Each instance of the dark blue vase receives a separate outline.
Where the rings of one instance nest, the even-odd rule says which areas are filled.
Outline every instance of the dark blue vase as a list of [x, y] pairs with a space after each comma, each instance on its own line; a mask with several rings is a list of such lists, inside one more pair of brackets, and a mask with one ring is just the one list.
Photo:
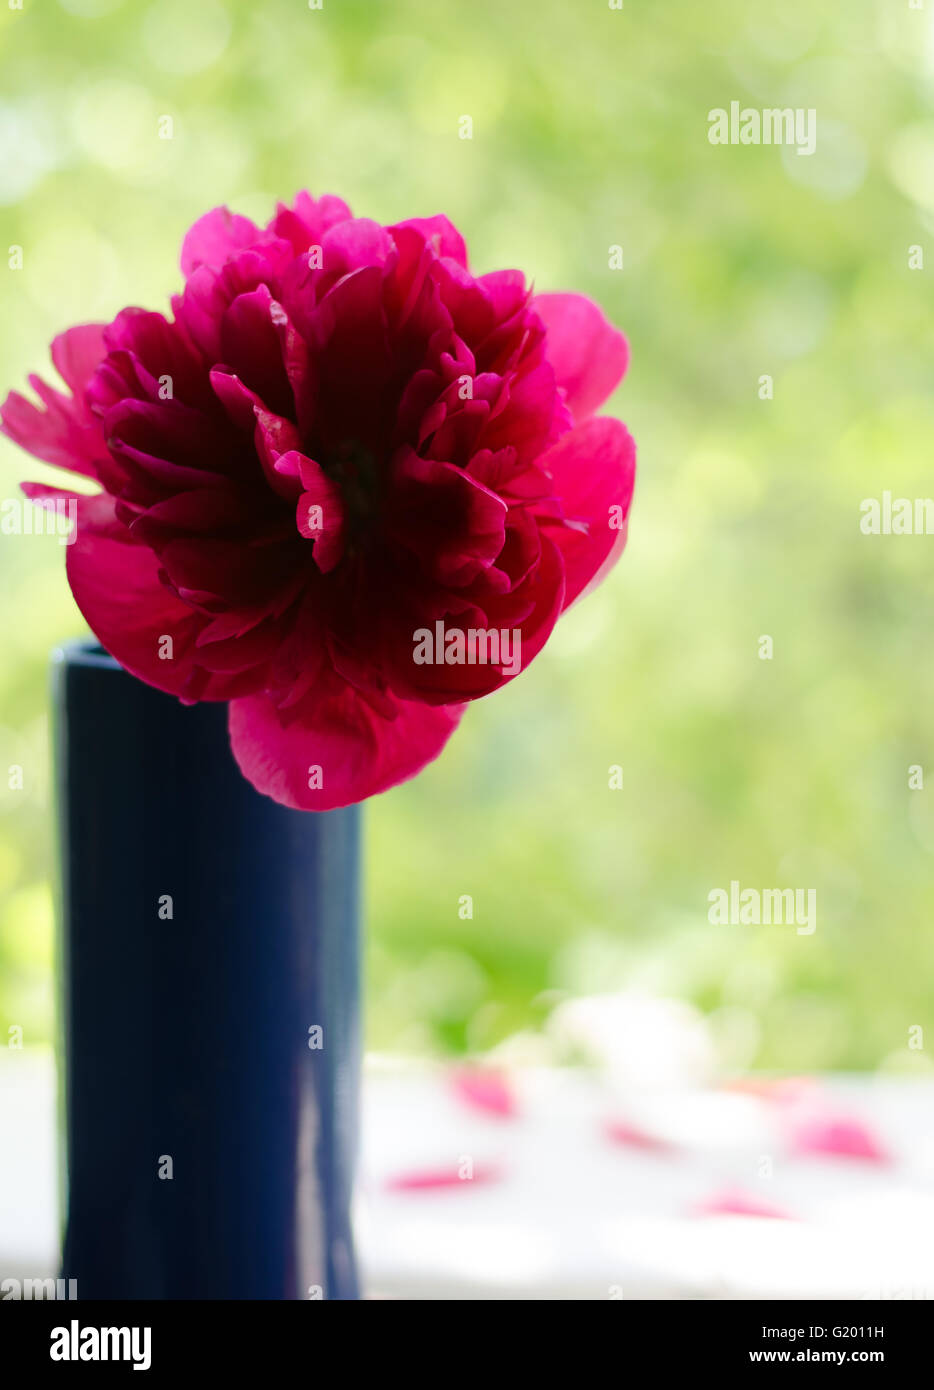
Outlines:
[[323, 813], [292, 812], [256, 792], [241, 775], [229, 750], [225, 704], [184, 705], [136, 680], [93, 643], [77, 643], [57, 652], [53, 672], [62, 866], [60, 955], [67, 1142], [67, 1215], [62, 1274], [76, 1280], [79, 1299], [353, 1299], [358, 1293], [350, 1223], [350, 1199], [356, 1144], [360, 1034], [359, 989], [359, 808]]

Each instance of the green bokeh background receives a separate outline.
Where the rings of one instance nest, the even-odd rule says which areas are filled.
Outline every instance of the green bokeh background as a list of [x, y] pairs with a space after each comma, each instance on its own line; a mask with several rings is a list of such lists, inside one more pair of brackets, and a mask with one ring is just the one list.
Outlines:
[[[368, 1043], [393, 1050], [479, 1051], [538, 1023], [554, 994], [636, 986], [693, 1000], [709, 1015], [729, 1065], [787, 1069], [925, 1066], [907, 1047], [909, 1027], [931, 1021], [934, 817], [932, 537], [863, 537], [858, 526], [862, 498], [931, 494], [934, 207], [934, 2], [914, 11], [906, 0], [629, 0], [616, 12], [604, 0], [328, 1], [317, 11], [298, 0], [24, 0], [22, 12], [1, 4], [0, 33], [0, 390], [45, 367], [50, 336], [69, 323], [111, 316], [128, 302], [162, 309], [178, 284], [177, 253], [186, 225], [220, 201], [262, 219], [299, 188], [334, 192], [379, 221], [444, 210], [466, 234], [475, 270], [520, 265], [542, 289], [577, 288], [595, 297], [632, 340], [631, 373], [607, 407], [628, 421], [641, 450], [629, 549], [613, 577], [565, 618], [542, 657], [511, 687], [474, 707], [438, 764], [367, 807]], [[51, 832], [46, 681], [48, 649], [84, 628], [64, 581], [64, 550], [55, 539], [0, 535], [0, 1034], [20, 1023], [29, 1043], [52, 1036]], [[709, 145], [707, 111], [736, 99], [749, 106], [812, 106], [818, 113], [818, 151]], [[788, 927], [711, 927], [706, 895], [735, 878], [745, 886], [816, 887], [819, 926], [809, 938]], [[0, 495], [13, 496], [19, 478], [54, 476], [0, 440]], [[7, 246], [23, 246], [23, 270], [7, 270]], [[911, 764], [925, 767], [925, 790], [908, 789]], [[23, 765], [24, 790], [7, 788], [9, 765]], [[774, 400], [759, 399], [761, 375], [774, 377]], [[909, 247], [921, 245], [927, 266], [909, 269]], [[612, 764], [624, 768], [623, 790], [607, 786]], [[759, 660], [762, 634], [774, 639], [774, 659]], [[473, 117], [473, 139], [459, 139], [460, 116]], [[458, 916], [464, 894], [473, 896], [473, 920]], [[158, 138], [162, 116], [172, 116], [173, 139]], [[623, 270], [609, 268], [613, 245], [623, 247]]]

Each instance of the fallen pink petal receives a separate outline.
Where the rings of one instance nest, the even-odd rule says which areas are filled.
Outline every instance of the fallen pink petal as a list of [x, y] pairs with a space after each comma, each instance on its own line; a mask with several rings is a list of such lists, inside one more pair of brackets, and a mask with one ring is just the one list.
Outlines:
[[405, 1171], [386, 1180], [385, 1186], [387, 1190], [397, 1192], [419, 1192], [457, 1188], [468, 1189], [475, 1186], [500, 1182], [504, 1176], [504, 1171], [500, 1166], [491, 1164], [473, 1164], [469, 1170], [462, 1170], [459, 1165], [446, 1166]]
[[856, 1117], [818, 1114], [802, 1120], [794, 1127], [791, 1138], [791, 1151], [800, 1156], [822, 1155], [860, 1160], [884, 1165], [891, 1162], [891, 1155], [880, 1138], [868, 1124]]
[[449, 1083], [454, 1095], [464, 1104], [472, 1108], [503, 1119], [515, 1118], [518, 1113], [517, 1098], [507, 1076], [503, 1072], [477, 1067], [461, 1067], [452, 1072]]
[[723, 1089], [742, 1094], [754, 1096], [777, 1106], [787, 1107], [814, 1101], [821, 1093], [821, 1083], [814, 1077], [787, 1077], [739, 1078], [724, 1083]]
[[604, 1132], [609, 1142], [622, 1147], [661, 1155], [675, 1152], [677, 1147], [668, 1140], [624, 1119], [612, 1119], [605, 1124]]
[[712, 1216], [723, 1215], [753, 1217], [767, 1219], [796, 1220], [792, 1213], [758, 1196], [736, 1188], [717, 1192], [699, 1202], [694, 1208], [694, 1215], [699, 1216]]

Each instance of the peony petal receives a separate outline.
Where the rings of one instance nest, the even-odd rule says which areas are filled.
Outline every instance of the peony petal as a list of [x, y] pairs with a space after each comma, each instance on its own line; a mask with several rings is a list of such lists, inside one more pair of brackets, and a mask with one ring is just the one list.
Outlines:
[[790, 1220], [795, 1219], [791, 1212], [767, 1200], [738, 1188], [729, 1188], [714, 1193], [696, 1204], [693, 1209], [693, 1214], [697, 1216], [717, 1216], [724, 1215], [771, 1219]]
[[394, 254], [394, 244], [388, 232], [376, 222], [366, 218], [358, 218], [341, 221], [327, 231], [321, 240], [322, 268], [330, 283], [344, 275], [366, 266], [383, 266]]
[[99, 414], [128, 393], [150, 401], [178, 400], [188, 405], [210, 410], [214, 403], [201, 358], [183, 324], [167, 320], [161, 313], [129, 307], [120, 312], [103, 334], [109, 356], [89, 386], [89, 406]]
[[238, 214], [233, 214], [226, 206], [214, 208], [194, 223], [185, 236], [181, 253], [181, 269], [186, 278], [201, 265], [206, 265], [218, 271], [235, 252], [260, 242], [264, 234], [250, 219]]
[[617, 1118], [607, 1122], [604, 1129], [607, 1139], [612, 1143], [622, 1147], [660, 1155], [670, 1154], [675, 1151], [675, 1146], [667, 1139], [646, 1129], [630, 1120]]
[[469, 1177], [465, 1177], [458, 1162], [449, 1166], [402, 1171], [386, 1179], [385, 1186], [388, 1191], [399, 1192], [416, 1192], [456, 1188], [469, 1189], [479, 1184], [483, 1185], [502, 1181], [505, 1176], [505, 1168], [498, 1163], [472, 1162]]
[[296, 522], [300, 534], [313, 542], [313, 559], [321, 574], [329, 572], [342, 558], [345, 546], [346, 515], [340, 488], [323, 471], [318, 463], [300, 454], [284, 454], [281, 460], [283, 468], [297, 467], [304, 491], [297, 501]]
[[30, 481], [20, 482], [20, 490], [28, 499], [37, 505], [51, 506], [54, 510], [56, 502], [60, 499], [66, 502], [72, 499], [77, 499], [88, 494], [77, 492], [71, 489]]
[[448, 462], [423, 458], [406, 448], [396, 460], [391, 514], [387, 517], [387, 534], [392, 535], [397, 544], [416, 557], [424, 573], [439, 584], [455, 587], [465, 586], [495, 561], [505, 543], [506, 502], [472, 476]]
[[450, 1085], [453, 1093], [462, 1103], [471, 1108], [504, 1119], [512, 1119], [517, 1116], [519, 1108], [515, 1092], [506, 1073], [489, 1067], [465, 1066], [454, 1070], [450, 1077]]
[[541, 294], [532, 299], [532, 307], [544, 321], [547, 331], [547, 355], [555, 370], [558, 383], [566, 392], [568, 404], [576, 420], [582, 421], [592, 414], [614, 390], [624, 375], [629, 359], [629, 348], [624, 335], [610, 324], [599, 307], [587, 297], [576, 294]]
[[389, 233], [393, 234], [402, 229], [411, 229], [417, 232], [438, 256], [452, 259], [465, 269], [467, 268], [467, 254], [466, 245], [463, 237], [446, 216], [436, 215], [430, 217], [407, 219], [388, 228]]
[[207, 264], [199, 265], [187, 279], [182, 295], [173, 296], [172, 305], [176, 320], [209, 363], [218, 363], [220, 351], [220, 325], [225, 310], [239, 295], [256, 290], [259, 286], [277, 284], [293, 262], [292, 248], [285, 239], [270, 239], [234, 252], [231, 258], [219, 269]]
[[553, 476], [554, 494], [562, 508], [566, 525], [547, 525], [548, 533], [560, 550], [564, 559], [566, 580], [565, 607], [575, 600], [585, 589], [599, 581], [619, 557], [625, 544], [635, 476], [635, 443], [622, 423], [609, 417], [596, 417], [568, 432], [539, 462]]
[[[439, 597], [429, 591], [426, 599], [416, 590], [415, 605], [394, 603], [392, 628], [387, 628], [385, 660], [392, 673], [392, 686], [400, 693], [439, 707], [483, 697], [518, 676], [542, 649], [563, 608], [564, 574], [560, 553], [546, 534], [542, 532], [539, 558], [524, 581], [510, 594], [487, 589], [471, 601], [470, 589], [460, 596], [441, 589]], [[481, 635], [471, 640], [470, 632], [479, 629]], [[488, 658], [499, 655], [497, 663]]]
[[258, 695], [231, 701], [229, 721], [232, 750], [243, 773], [259, 791], [288, 806], [306, 810], [328, 810], [358, 802], [412, 777], [439, 754], [459, 722], [462, 709], [439, 706], [428, 708], [416, 702], [398, 701], [395, 719], [381, 719], [354, 688], [332, 681], [324, 682], [284, 719], [268, 696]]
[[87, 387], [93, 374], [106, 353], [104, 338], [105, 324], [87, 324], [77, 326], [58, 335], [51, 344], [51, 355], [54, 366], [66, 384], [75, 396], [79, 396]]
[[275, 413], [288, 418], [294, 409], [294, 400], [284, 364], [276, 322], [284, 313], [264, 284], [254, 291], [238, 296], [224, 313], [221, 334], [221, 350], [226, 366]]
[[891, 1155], [882, 1141], [872, 1128], [857, 1117], [816, 1111], [795, 1126], [791, 1138], [792, 1151], [801, 1157], [816, 1155], [868, 1161], [883, 1165], [891, 1162]]
[[300, 485], [297, 481], [297, 469], [292, 472], [285, 467], [279, 468], [280, 462], [300, 445], [300, 433], [293, 422], [268, 410], [261, 398], [234, 375], [224, 369], [213, 369], [210, 374], [212, 388], [232, 423], [241, 431], [252, 430], [255, 448], [267, 482], [272, 491], [293, 502], [300, 492]]
[[333, 226], [352, 218], [351, 210], [341, 199], [333, 195], [324, 195], [317, 200], [304, 190], [297, 195], [292, 208], [280, 203], [276, 215], [269, 224], [268, 231], [276, 236], [286, 238], [290, 241], [296, 254], [304, 253], [313, 245], [320, 244], [327, 231]]
[[98, 421], [90, 414], [84, 399], [84, 392], [106, 352], [103, 339], [104, 325], [90, 324], [71, 328], [54, 339], [50, 350], [53, 362], [72, 394], [66, 395], [35, 376], [28, 378], [45, 409], [41, 409], [17, 392], [11, 392], [0, 408], [0, 431], [25, 450], [46, 463], [96, 479], [101, 462], [108, 457]]
[[[256, 688], [257, 674], [214, 676], [195, 662], [195, 643], [203, 618], [160, 583], [158, 557], [145, 545], [135, 543], [126, 528], [116, 519], [113, 499], [102, 494], [79, 498], [75, 538], [67, 551], [67, 574], [76, 603], [100, 643], [130, 673], [161, 690], [189, 699], [225, 700]], [[171, 638], [171, 655], [164, 655], [170, 650], [165, 638]]]

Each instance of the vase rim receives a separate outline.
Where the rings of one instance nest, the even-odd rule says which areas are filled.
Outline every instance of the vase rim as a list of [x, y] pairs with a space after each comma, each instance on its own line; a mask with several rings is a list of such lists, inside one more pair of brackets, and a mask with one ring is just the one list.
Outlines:
[[95, 638], [89, 637], [70, 640], [59, 644], [50, 653], [53, 665], [63, 664], [71, 667], [78, 666], [105, 670], [124, 671], [122, 667], [103, 647]]

